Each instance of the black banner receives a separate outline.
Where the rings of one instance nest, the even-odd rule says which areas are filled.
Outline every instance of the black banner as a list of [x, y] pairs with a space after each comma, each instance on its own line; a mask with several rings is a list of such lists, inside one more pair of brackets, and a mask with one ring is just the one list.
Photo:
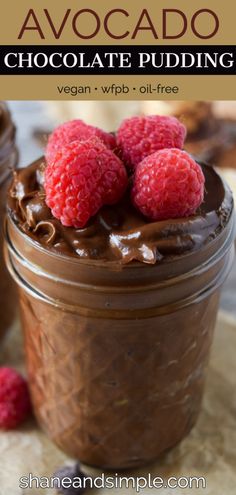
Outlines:
[[5, 75], [111, 75], [230, 75], [236, 75], [236, 46], [232, 45], [223, 46], [219, 45], [204, 46], [200, 45], [163, 46], [151, 45], [127, 45], [102, 45], [96, 46], [92, 45], [43, 45], [39, 46], [19, 45], [5, 45], [0, 47], [0, 74]]

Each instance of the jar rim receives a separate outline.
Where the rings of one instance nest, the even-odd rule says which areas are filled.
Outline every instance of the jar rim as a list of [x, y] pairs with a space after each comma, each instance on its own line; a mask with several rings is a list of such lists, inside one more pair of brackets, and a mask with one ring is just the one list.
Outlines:
[[[160, 311], [167, 306], [176, 308], [195, 298], [206, 296], [213, 288], [217, 289], [228, 273], [232, 258], [235, 219], [233, 209], [226, 225], [215, 239], [197, 251], [193, 251], [187, 255], [153, 265], [148, 265], [140, 262], [123, 266], [119, 269], [111, 270], [107, 263], [99, 264], [95, 270], [95, 263], [88, 265], [88, 260], [80, 260], [84, 263], [79, 263], [72, 257], [60, 258], [60, 265], [52, 252], [37, 244], [39, 251], [35, 250], [36, 243], [19, 229], [12, 220], [6, 219], [5, 230], [5, 247], [7, 251], [6, 258], [8, 267], [13, 269], [20, 281], [37, 293], [63, 307], [71, 306], [81, 311], [106, 311], [116, 314], [126, 313], [136, 315], [141, 314], [144, 307], [151, 316], [153, 311]], [[109, 308], [103, 308], [108, 301]], [[42, 251], [45, 259], [42, 264]], [[28, 243], [24, 244], [26, 236]], [[80, 269], [75, 270], [75, 266]]]
[[191, 292], [185, 297], [162, 306], [152, 306], [145, 309], [145, 317], [142, 308], [129, 308], [129, 310], [118, 309], [100, 307], [95, 309], [94, 307], [86, 306], [88, 307], [78, 305], [70, 301], [65, 301], [52, 297], [52, 296], [40, 291], [35, 287], [31, 285], [18, 273], [10, 256], [10, 253], [5, 243], [4, 254], [7, 266], [12, 277], [22, 290], [32, 297], [44, 303], [57, 307], [64, 308], [64, 310], [68, 312], [84, 314], [86, 316], [90, 315], [92, 318], [94, 315], [94, 310], [96, 313], [96, 317], [105, 318], [109, 312], [109, 318], [130, 319], [142, 317], [148, 318], [160, 314], [164, 315], [165, 313], [169, 314], [194, 303], [197, 303], [217, 290], [221, 286], [228, 274], [233, 261], [234, 253], [231, 245], [229, 248], [229, 255], [226, 262], [220, 270], [216, 270], [215, 276], [206, 287], [202, 288], [196, 292]]

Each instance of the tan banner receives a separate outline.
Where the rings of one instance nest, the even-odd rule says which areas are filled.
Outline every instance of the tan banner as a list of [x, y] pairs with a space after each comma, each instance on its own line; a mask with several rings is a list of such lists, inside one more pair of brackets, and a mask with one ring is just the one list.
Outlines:
[[27, 100], [31, 99], [54, 100], [124, 100], [194, 100], [198, 99], [215, 100], [232, 100], [236, 99], [236, 76], [189, 76], [167, 77], [163, 76], [157, 77], [149, 76], [144, 78], [141, 76], [100, 76], [96, 78], [83, 76], [79, 77], [53, 76], [1, 76], [0, 81], [1, 92], [0, 98], [4, 100], [13, 100], [18, 99]]
[[194, 1], [186, 0], [179, 0], [174, 2], [170, 0], [138, 0], [127, 2], [127, 0], [62, 0], [58, 2], [51, 0], [44, 2], [40, 0], [21, 0], [17, 2], [13, 0], [9, 0], [2, 6], [0, 21], [0, 44], [27, 44], [31, 45], [52, 44], [128, 44], [182, 44], [235, 44], [235, 6], [232, 0], [198, 0]]

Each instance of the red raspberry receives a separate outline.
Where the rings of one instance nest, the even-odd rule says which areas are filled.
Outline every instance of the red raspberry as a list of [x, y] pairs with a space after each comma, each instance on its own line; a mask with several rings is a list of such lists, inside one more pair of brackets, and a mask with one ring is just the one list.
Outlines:
[[58, 152], [53, 162], [46, 167], [45, 174], [45, 181], [44, 185], [46, 193], [46, 203], [51, 208], [53, 216], [61, 221], [62, 225], [78, 228], [83, 228], [88, 221], [103, 205], [116, 203], [123, 195], [128, 183], [128, 179], [126, 170], [120, 159], [97, 138], [92, 138], [83, 142], [76, 141], [68, 144]]
[[88, 125], [81, 120], [80, 119], [69, 121], [57, 127], [49, 137], [45, 153], [46, 159], [48, 163], [52, 162], [58, 150], [63, 146], [73, 141], [83, 141], [95, 136], [99, 138], [109, 149], [114, 150], [116, 147], [116, 140], [114, 135], [106, 132], [94, 126]]
[[204, 187], [205, 179], [201, 167], [184, 151], [177, 149], [165, 149], [157, 152], [145, 159], [136, 167], [132, 195], [133, 201], [135, 205], [144, 215], [153, 220], [161, 220], [179, 217], [184, 217], [192, 215], [201, 204], [204, 197]]
[[178, 121], [175, 117], [163, 116], [153, 115], [155, 116], [149, 116], [133, 117], [123, 121], [117, 133], [117, 144], [121, 151], [121, 156], [130, 168], [134, 168], [146, 157], [161, 149], [168, 148], [182, 148], [186, 134], [186, 127]]
[[15, 428], [23, 422], [31, 412], [31, 403], [27, 383], [23, 377], [16, 371], [10, 368], [2, 367], [0, 370], [0, 428], [7, 429]]

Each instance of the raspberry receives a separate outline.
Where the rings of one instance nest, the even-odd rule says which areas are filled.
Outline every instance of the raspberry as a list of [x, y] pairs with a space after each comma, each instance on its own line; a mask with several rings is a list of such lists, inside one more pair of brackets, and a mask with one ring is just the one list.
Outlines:
[[17, 372], [11, 368], [3, 367], [0, 370], [0, 428], [7, 429], [13, 429], [23, 422], [31, 412], [31, 403], [27, 383], [23, 377]]
[[182, 148], [186, 134], [186, 127], [173, 117], [153, 115], [155, 116], [132, 117], [123, 121], [117, 133], [117, 144], [121, 152], [121, 156], [122, 158], [130, 168], [134, 168], [146, 157], [161, 149], [168, 148]]
[[90, 138], [95, 136], [99, 138], [108, 148], [112, 150], [116, 148], [116, 140], [113, 134], [104, 131], [94, 126], [88, 125], [81, 120], [78, 119], [69, 121], [57, 127], [54, 131], [49, 137], [45, 153], [46, 159], [49, 164], [53, 161], [58, 150], [65, 145], [73, 141], [82, 140], [86, 140]]
[[135, 205], [144, 215], [153, 220], [161, 220], [189, 216], [195, 213], [197, 208], [201, 205], [204, 197], [204, 187], [205, 179], [201, 167], [184, 151], [177, 149], [166, 149], [157, 152], [146, 158], [136, 167], [132, 192], [132, 198]]
[[56, 154], [54, 162], [48, 165], [45, 170], [45, 178], [44, 185], [46, 193], [46, 202], [55, 217], [60, 220], [64, 226], [72, 226], [76, 228], [80, 228], [84, 227], [90, 218], [95, 215], [103, 205], [117, 203], [124, 193], [128, 183], [127, 173], [125, 167], [119, 158], [110, 150], [97, 138], [92, 138], [83, 142], [75, 141], [66, 145]]

